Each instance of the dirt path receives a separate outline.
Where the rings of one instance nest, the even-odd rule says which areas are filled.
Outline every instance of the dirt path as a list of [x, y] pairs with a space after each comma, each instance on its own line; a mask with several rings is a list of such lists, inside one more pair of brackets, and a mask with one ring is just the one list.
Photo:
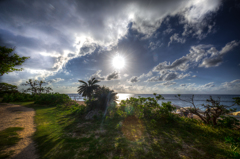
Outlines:
[[9, 158], [13, 159], [35, 159], [39, 157], [36, 154], [36, 150], [35, 145], [31, 137], [34, 133], [36, 129], [35, 130], [34, 119], [35, 112], [33, 108], [28, 108], [18, 105], [8, 104], [4, 103], [0, 103], [0, 131], [1, 131], [9, 127], [22, 127], [25, 129], [23, 130], [18, 132], [21, 139], [16, 145], [9, 148], [6, 150], [9, 151], [14, 150], [14, 154]]

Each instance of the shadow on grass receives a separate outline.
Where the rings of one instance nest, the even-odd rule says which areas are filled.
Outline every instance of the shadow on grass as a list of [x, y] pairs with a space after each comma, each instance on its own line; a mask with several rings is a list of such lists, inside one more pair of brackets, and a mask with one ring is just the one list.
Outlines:
[[38, 146], [37, 148], [41, 158], [63, 159], [70, 158], [175, 158], [224, 158], [228, 158], [230, 151], [228, 146], [223, 141], [225, 136], [236, 136], [240, 133], [229, 129], [214, 128], [210, 126], [203, 125], [198, 121], [180, 118], [170, 121], [160, 119], [154, 123], [147, 119], [141, 119], [141, 121], [135, 117], [119, 118], [97, 118], [93, 120], [85, 120], [82, 115], [76, 113], [70, 110], [61, 110], [55, 107], [50, 107], [36, 106], [33, 107], [36, 111], [35, 121], [37, 125], [37, 130], [34, 136], [34, 139]]
[[171, 158], [180, 158], [184, 157], [195, 158], [227, 158], [230, 154], [229, 147], [224, 142], [224, 137], [229, 136], [235, 136], [239, 135], [239, 132], [228, 129], [219, 128], [215, 128], [207, 125], [203, 125], [195, 120], [180, 118], [176, 118], [178, 119], [170, 123], [167, 123], [163, 121], [158, 121], [157, 124], [153, 124], [149, 123], [148, 130], [152, 137], [151, 136], [152, 149], [156, 151], [161, 150], [158, 155], [165, 156]]

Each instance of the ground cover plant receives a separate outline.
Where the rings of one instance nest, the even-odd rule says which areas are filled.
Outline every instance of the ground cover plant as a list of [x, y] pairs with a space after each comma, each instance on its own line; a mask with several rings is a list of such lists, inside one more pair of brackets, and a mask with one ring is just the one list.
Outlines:
[[14, 145], [21, 139], [18, 134], [17, 131], [20, 131], [24, 129], [21, 127], [10, 127], [1, 131], [0, 132], [0, 159], [3, 159], [8, 157], [14, 152], [12, 151], [7, 153], [4, 151], [5, 149]]
[[91, 120], [85, 120], [86, 111], [82, 106], [66, 107], [60, 107], [55, 106], [49, 107], [43, 107], [40, 105], [28, 105], [36, 109], [36, 115], [35, 120], [37, 128], [34, 138], [38, 146], [37, 148], [41, 158], [51, 158], [55, 159], [68, 158], [205, 158], [233, 158], [235, 153], [231, 148], [231, 143], [226, 143], [224, 139], [228, 136], [236, 139], [240, 134], [237, 130], [219, 126], [214, 126], [206, 124], [198, 120], [181, 117], [171, 112], [175, 109], [170, 102], [158, 104], [157, 100], [163, 98], [155, 94], [155, 98], [132, 98], [121, 102], [118, 107], [109, 107], [106, 116], [96, 116]]

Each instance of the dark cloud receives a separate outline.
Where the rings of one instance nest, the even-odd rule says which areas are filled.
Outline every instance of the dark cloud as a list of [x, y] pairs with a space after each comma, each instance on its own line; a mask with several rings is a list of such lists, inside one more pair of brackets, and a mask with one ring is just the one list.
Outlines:
[[105, 77], [101, 76], [101, 74], [99, 74], [103, 71], [102, 70], [98, 70], [97, 72], [96, 70], [96, 73], [92, 75], [91, 75], [89, 79], [96, 78], [98, 80], [105, 80]]
[[171, 81], [185, 78], [186, 77], [190, 76], [190, 74], [180, 74], [176, 72], [161, 72], [163, 73], [159, 76], [154, 76], [146, 80], [146, 82], [154, 82], [167, 81]]
[[132, 77], [128, 80], [130, 83], [135, 83], [140, 81], [139, 78], [140, 77], [134, 76]]
[[106, 76], [107, 81], [108, 80], [113, 80], [121, 78], [120, 77], [118, 72], [114, 71], [114, 72]]
[[184, 87], [186, 86], [186, 84], [182, 84], [179, 86]]

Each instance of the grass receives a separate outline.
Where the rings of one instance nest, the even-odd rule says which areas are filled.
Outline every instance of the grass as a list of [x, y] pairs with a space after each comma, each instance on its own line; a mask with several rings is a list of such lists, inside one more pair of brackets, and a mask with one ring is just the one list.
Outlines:
[[203, 124], [193, 119], [175, 117], [175, 120], [167, 120], [163, 119], [159, 120], [155, 120], [139, 119], [134, 116], [129, 116], [125, 118], [97, 118], [93, 120], [86, 120], [72, 110], [63, 110], [56, 107], [47, 107], [24, 103], [25, 106], [30, 106], [36, 110], [35, 122], [37, 126], [37, 130], [34, 135], [34, 139], [37, 144], [38, 153], [42, 159], [61, 159], [84, 158], [162, 158], [172, 158], [176, 159], [181, 158], [196, 158], [200, 159], [225, 158], [229, 158], [232, 153], [228, 144], [224, 143], [224, 137], [229, 136], [235, 137], [240, 136], [239, 131], [223, 128], [218, 128]]
[[24, 129], [21, 127], [10, 127], [4, 130], [0, 131], [0, 159], [6, 158], [10, 156], [14, 151], [6, 152], [4, 151], [5, 149], [14, 145], [21, 139], [18, 134], [17, 131], [20, 131]]

